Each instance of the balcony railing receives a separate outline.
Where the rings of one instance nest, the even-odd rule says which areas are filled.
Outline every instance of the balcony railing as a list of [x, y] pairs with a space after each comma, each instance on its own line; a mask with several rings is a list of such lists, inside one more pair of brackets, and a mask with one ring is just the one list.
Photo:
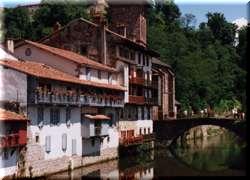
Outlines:
[[129, 81], [131, 84], [144, 85], [145, 83], [145, 82], [144, 78], [140, 77], [133, 77], [129, 79]]
[[119, 141], [120, 145], [127, 146], [131, 145], [140, 144], [145, 142], [154, 140], [155, 136], [153, 133], [152, 134], [148, 134], [136, 136], [133, 136], [124, 138], [120, 138]]
[[0, 148], [5, 148], [21, 146], [25, 145], [27, 142], [27, 135], [26, 130], [19, 130], [19, 132], [17, 133], [5, 135], [1, 135], [0, 138]]
[[129, 103], [134, 104], [144, 104], [145, 103], [145, 99], [144, 96], [134, 96], [130, 95], [129, 98]]
[[70, 95], [58, 94], [56, 95], [48, 93], [36, 93], [35, 102], [36, 104], [41, 103], [48, 104], [52, 103], [53, 104], [61, 104], [80, 105], [86, 105], [95, 106], [108, 107], [106, 106], [115, 107], [123, 107], [124, 105], [124, 101], [123, 97], [117, 96], [108, 96], [108, 97], [104, 95], [103, 96], [93, 95]]

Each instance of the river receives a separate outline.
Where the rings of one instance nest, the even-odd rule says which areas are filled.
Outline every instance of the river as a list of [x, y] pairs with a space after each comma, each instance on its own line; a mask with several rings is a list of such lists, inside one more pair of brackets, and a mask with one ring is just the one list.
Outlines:
[[74, 179], [91, 178], [91, 177], [103, 179], [140, 179], [138, 178], [147, 179], [152, 179], [161, 177], [182, 176], [242, 176], [246, 175], [246, 143], [226, 130], [224, 133], [211, 137], [193, 140], [189, 140], [182, 143], [179, 141], [175, 141], [170, 147], [166, 148], [157, 149], [132, 156], [123, 157], [118, 160], [114, 160], [103, 163], [76, 169], [70, 172], [63, 172], [45, 178], [48, 179]]

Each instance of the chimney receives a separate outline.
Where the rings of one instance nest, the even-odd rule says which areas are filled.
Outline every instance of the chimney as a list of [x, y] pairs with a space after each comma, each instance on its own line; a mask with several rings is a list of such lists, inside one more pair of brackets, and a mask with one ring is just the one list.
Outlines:
[[53, 32], [55, 32], [61, 29], [61, 25], [58, 21], [54, 24], [53, 28]]
[[107, 64], [107, 49], [106, 30], [107, 22], [105, 17], [106, 11], [106, 9], [108, 6], [106, 2], [106, 0], [97, 0], [95, 4], [91, 7], [90, 12], [91, 15], [93, 19], [94, 23], [98, 24], [99, 25], [99, 29], [101, 42], [101, 46], [100, 53], [101, 51], [100, 57], [101, 61], [103, 64]]
[[14, 41], [11, 39], [7, 39], [6, 43], [6, 47], [9, 52], [14, 53]]

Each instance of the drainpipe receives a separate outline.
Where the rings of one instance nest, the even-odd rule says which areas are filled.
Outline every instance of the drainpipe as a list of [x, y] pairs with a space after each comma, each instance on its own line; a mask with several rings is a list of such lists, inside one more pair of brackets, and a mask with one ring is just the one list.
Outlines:
[[107, 63], [107, 46], [106, 31], [106, 26], [105, 22], [101, 22], [100, 26], [101, 36], [101, 53], [102, 63], [106, 65]]

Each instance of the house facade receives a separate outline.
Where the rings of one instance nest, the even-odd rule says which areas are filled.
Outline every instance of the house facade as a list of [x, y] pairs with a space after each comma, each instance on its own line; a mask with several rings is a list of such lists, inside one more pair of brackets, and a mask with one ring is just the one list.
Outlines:
[[153, 89], [154, 104], [153, 111], [153, 120], [171, 120], [176, 119], [177, 115], [177, 110], [175, 98], [175, 76], [172, 69], [168, 64], [164, 63], [158, 59], [153, 59], [152, 63], [153, 75], [152, 79]]
[[[76, 167], [97, 162], [103, 160], [118, 157], [118, 150], [117, 109], [123, 107], [124, 103], [124, 91], [123, 87], [101, 83], [93, 83], [89, 81], [80, 79], [74, 76], [65, 73], [44, 64], [30, 61], [11, 61], [7, 60], [0, 62], [2, 68], [5, 73], [5, 69], [22, 73], [26, 75], [27, 83], [27, 117], [30, 121], [27, 129], [28, 133], [28, 142], [26, 146], [24, 167], [19, 167], [19, 170], [24, 169], [24, 172], [18, 172], [20, 176], [38, 176], [47, 173], [51, 173], [67, 169], [68, 166]], [[17, 88], [19, 83], [23, 81], [17, 82]], [[91, 92], [86, 90], [91, 89]]]

